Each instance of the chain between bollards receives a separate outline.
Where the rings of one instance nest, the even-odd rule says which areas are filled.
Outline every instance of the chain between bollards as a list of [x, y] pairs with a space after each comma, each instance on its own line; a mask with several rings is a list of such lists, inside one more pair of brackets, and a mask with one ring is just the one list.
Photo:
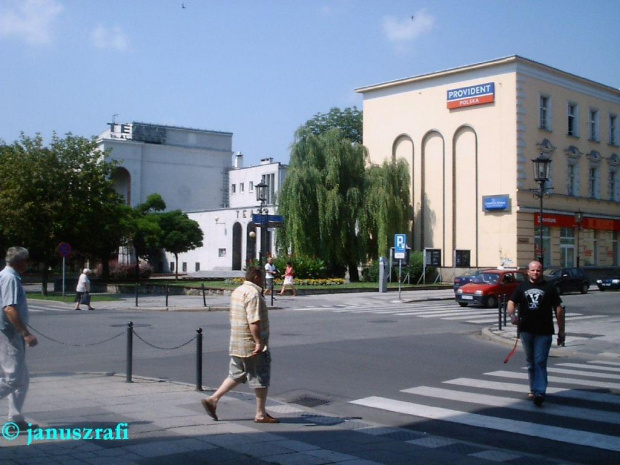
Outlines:
[[133, 362], [132, 364], [133, 342], [133, 323], [131, 320], [128, 324], [127, 333], [127, 350], [126, 373], [126, 383], [132, 383], [132, 368]]
[[197, 329], [196, 344], [196, 391], [202, 391], [202, 347], [203, 337], [202, 328]]

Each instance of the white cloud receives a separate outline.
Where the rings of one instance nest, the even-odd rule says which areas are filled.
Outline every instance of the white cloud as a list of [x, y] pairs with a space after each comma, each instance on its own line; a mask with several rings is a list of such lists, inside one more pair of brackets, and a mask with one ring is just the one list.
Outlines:
[[102, 26], [98, 26], [91, 34], [91, 38], [95, 47], [102, 49], [112, 49], [117, 51], [124, 52], [129, 49], [129, 45], [128, 38], [118, 25], [111, 28], [106, 28]]
[[421, 10], [411, 17], [402, 18], [390, 16], [384, 17], [382, 27], [384, 33], [388, 40], [400, 46], [406, 43], [411, 42], [420, 36], [429, 32], [434, 28], [435, 18], [424, 10]]
[[56, 19], [63, 9], [62, 5], [55, 0], [13, 0], [8, 2], [2, 7], [0, 7], [0, 36], [20, 38], [31, 44], [43, 44], [51, 42], [52, 38], [52, 28]]

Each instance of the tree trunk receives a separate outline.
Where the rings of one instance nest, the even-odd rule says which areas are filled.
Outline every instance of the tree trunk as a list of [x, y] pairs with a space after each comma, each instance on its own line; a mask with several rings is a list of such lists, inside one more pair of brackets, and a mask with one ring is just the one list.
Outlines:
[[357, 264], [351, 262], [348, 266], [349, 272], [349, 276], [350, 282], [358, 282], [360, 281], [359, 272]]

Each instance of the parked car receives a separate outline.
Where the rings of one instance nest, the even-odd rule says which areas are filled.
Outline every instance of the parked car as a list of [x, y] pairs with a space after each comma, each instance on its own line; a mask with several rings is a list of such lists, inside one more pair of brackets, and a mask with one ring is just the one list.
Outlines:
[[474, 277], [472, 281], [459, 288], [456, 292], [455, 299], [461, 307], [465, 307], [471, 305], [486, 307], [496, 307], [499, 296], [511, 295], [514, 290], [520, 283], [525, 281], [526, 275], [524, 271], [509, 269], [488, 269], [482, 271]]
[[600, 291], [613, 290], [620, 290], [620, 274], [616, 275], [607, 277], [601, 279], [597, 279], [596, 283]]
[[580, 268], [550, 268], [544, 271], [544, 277], [546, 281], [554, 285], [559, 295], [568, 292], [580, 292], [583, 294], [587, 293], [590, 285], [590, 280], [586, 273]]
[[470, 272], [454, 278], [453, 287], [454, 292], [457, 293], [456, 292], [459, 288], [472, 281], [476, 275], [482, 273], [482, 270], [478, 270], [474, 272]]

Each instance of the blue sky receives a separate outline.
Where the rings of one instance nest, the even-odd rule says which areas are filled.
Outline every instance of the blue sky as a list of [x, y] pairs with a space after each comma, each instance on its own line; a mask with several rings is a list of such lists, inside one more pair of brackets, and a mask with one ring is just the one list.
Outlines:
[[229, 0], [0, 0], [0, 138], [9, 143], [17, 139], [21, 131], [31, 136], [39, 132], [48, 140], [53, 131], [90, 137], [103, 132], [116, 113], [116, 122], [137, 121], [233, 132], [233, 150], [243, 152], [249, 165], [267, 156], [286, 163], [295, 130], [315, 114], [328, 112], [331, 107], [362, 107], [362, 99], [355, 88], [517, 54], [620, 89], [619, 19], [620, 0], [569, 0], [446, 0], [424, 1], [358, 0]]

